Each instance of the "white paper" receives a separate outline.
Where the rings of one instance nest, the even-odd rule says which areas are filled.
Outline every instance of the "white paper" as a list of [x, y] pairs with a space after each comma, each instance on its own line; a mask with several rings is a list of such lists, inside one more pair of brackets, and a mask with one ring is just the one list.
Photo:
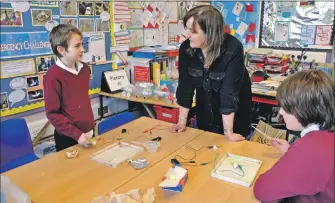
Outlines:
[[160, 187], [173, 187], [177, 186], [182, 178], [186, 175], [187, 171], [187, 170], [181, 167], [175, 166], [176, 167], [171, 167], [165, 175], [166, 179], [159, 184]]
[[131, 18], [131, 22], [127, 23], [128, 27], [131, 28], [142, 28], [144, 23], [142, 23], [142, 10], [140, 9], [130, 9]]
[[139, 30], [130, 30], [131, 36], [131, 40], [129, 44], [129, 47], [133, 48], [134, 47], [142, 47], [143, 45], [143, 30], [141, 29], [137, 29]]
[[30, 59], [26, 59], [22, 60], [5, 61], [1, 61], [1, 78], [7, 78], [15, 76], [23, 75], [27, 75], [36, 73], [35, 65], [34, 60]]
[[179, 183], [180, 180], [172, 179], [166, 179], [160, 183], [159, 186], [162, 187], [176, 187]]
[[21, 77], [17, 77], [17, 78], [12, 79], [9, 84], [10, 86], [13, 90], [26, 89], [26, 86], [27, 82], [25, 78]]
[[243, 22], [242, 21], [236, 31], [236, 33], [240, 35], [241, 36], [243, 36], [247, 29], [248, 29], [248, 25], [245, 23]]
[[103, 11], [100, 15], [100, 17], [102, 20], [103, 21], [109, 21], [110, 19], [110, 15], [107, 11]]
[[178, 20], [178, 2], [170, 2], [168, 3], [170, 7], [170, 8], [168, 12], [166, 12], [168, 16], [169, 20], [169, 22], [177, 22]]
[[244, 6], [244, 5], [239, 2], [236, 2], [235, 6], [232, 12], [234, 15], [239, 16], [240, 16], [240, 14]]
[[148, 24], [152, 15], [152, 13], [146, 9], [145, 9], [142, 14], [141, 19], [142, 24], [146, 27], [147, 25], [148, 27]]
[[10, 93], [8, 99], [10, 103], [11, 101], [11, 106], [12, 108], [14, 104], [21, 101], [25, 98], [26, 94], [25, 91], [21, 90], [16, 90]]
[[48, 21], [45, 25], [46, 30], [50, 32], [52, 31], [50, 30], [54, 29], [52, 28], [58, 25], [59, 24], [58, 21], [52, 20], [50, 21]]
[[[98, 62], [102, 62], [106, 61], [105, 42], [105, 37], [103, 32], [96, 32], [92, 33], [83, 33], [84, 37], [89, 37], [88, 52], [87, 54], [93, 59], [95, 59], [91, 61]], [[85, 57], [87, 57], [86, 55]]]
[[185, 37], [186, 31], [183, 24], [181, 20], [177, 22], [179, 23], [169, 23], [168, 28], [168, 37], [169, 43], [173, 42], [177, 42], [180, 43], [186, 39]]
[[14, 11], [25, 12], [29, 10], [30, 8], [29, 2], [15, 2], [11, 3], [11, 5]]
[[278, 42], [284, 41], [288, 41], [289, 33], [289, 22], [281, 23], [275, 25], [274, 32], [274, 41], [280, 41]]
[[157, 45], [157, 43], [158, 29], [144, 29], [144, 46], [150, 46]]

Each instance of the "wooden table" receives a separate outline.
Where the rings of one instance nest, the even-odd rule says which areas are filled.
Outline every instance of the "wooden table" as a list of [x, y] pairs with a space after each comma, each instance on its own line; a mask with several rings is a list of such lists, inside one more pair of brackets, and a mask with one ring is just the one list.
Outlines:
[[[157, 203], [175, 203], [179, 202], [186, 203], [202, 203], [206, 202], [211, 203], [245, 203], [258, 202], [253, 195], [253, 186], [248, 188], [210, 177], [210, 173], [213, 168], [213, 163], [203, 166], [194, 166], [184, 165], [184, 167], [188, 169], [189, 174], [188, 179], [183, 191], [180, 193], [176, 193], [162, 190], [158, 185], [162, 180], [162, 178], [167, 171], [172, 166], [170, 160], [177, 155], [180, 155], [186, 158], [194, 156], [193, 152], [188, 149], [184, 146], [149, 169], [135, 178], [118, 188], [117, 187], [116, 193], [123, 193], [129, 190], [137, 188], [141, 188], [145, 190], [150, 187], [154, 187], [157, 196], [156, 197]], [[187, 144], [195, 149], [199, 149], [203, 146], [212, 145], [223, 145], [216, 151], [220, 154], [217, 163], [227, 152], [261, 160], [263, 161], [262, 165], [259, 171], [258, 175], [264, 172], [273, 166], [276, 161], [280, 158], [280, 154], [277, 150], [270, 146], [264, 145], [249, 141], [237, 142], [230, 142], [222, 135], [206, 132], [205, 132]], [[195, 160], [198, 162], [207, 162], [213, 160], [216, 152], [211, 149], [203, 149], [198, 151]]]
[[[4, 175], [9, 177], [11, 181], [28, 194], [34, 203], [82, 203], [89, 202], [95, 197], [112, 191], [128, 182], [135, 177], [149, 169], [166, 157], [200, 135], [203, 131], [195, 129], [189, 128], [185, 132], [176, 134], [169, 133], [167, 129], [163, 130], [152, 130], [152, 137], [162, 136], [160, 149], [155, 153], [144, 152], [133, 158], [145, 158], [151, 163], [147, 168], [140, 170], [136, 170], [126, 163], [124, 163], [115, 168], [108, 167], [89, 159], [90, 155], [99, 150], [106, 147], [111, 144], [103, 144], [100, 140], [95, 147], [87, 149], [83, 149], [78, 146], [72, 147], [79, 149], [79, 156], [73, 159], [66, 158], [66, 152], [71, 150], [64, 150], [23, 166], [4, 173]], [[123, 127], [130, 133], [125, 135], [122, 141], [130, 142], [142, 135], [144, 131], [158, 125], [172, 125], [169, 123], [144, 117], [142, 117], [134, 121], [102, 135], [105, 141], [111, 141], [115, 136], [119, 136]], [[136, 141], [145, 141], [145, 138], [140, 138]]]
[[[177, 104], [169, 104], [160, 98], [161, 99], [157, 100], [150, 98], [145, 99], [142, 97], [138, 97], [134, 96], [128, 97], [122, 96], [122, 93], [114, 93], [114, 94], [103, 92], [99, 92], [100, 105], [100, 109], [103, 109], [103, 96], [115, 98], [119, 99], [126, 100], [134, 102], [138, 102], [142, 104], [150, 116], [151, 118], [155, 118], [153, 113], [149, 108], [147, 105], [148, 104], [156, 105], [173, 108], [179, 108], [179, 105]], [[102, 115], [104, 114], [101, 114], [101, 120], [103, 116]]]

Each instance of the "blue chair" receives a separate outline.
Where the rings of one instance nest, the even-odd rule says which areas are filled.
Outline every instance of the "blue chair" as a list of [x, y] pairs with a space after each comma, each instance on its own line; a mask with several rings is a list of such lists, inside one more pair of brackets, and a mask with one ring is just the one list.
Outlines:
[[2, 173], [15, 168], [31, 162], [37, 160], [38, 158], [34, 153], [31, 139], [27, 124], [25, 120], [21, 118], [16, 119], [12, 119], [4, 121], [1, 121], [0, 129], [1, 129], [0, 139], [1, 157], [1, 173]]
[[102, 121], [98, 124], [98, 134], [100, 135], [111, 130], [116, 128], [122, 125], [134, 120], [135, 118], [134, 114], [131, 112], [122, 112], [124, 113], [117, 114], [109, 117]]

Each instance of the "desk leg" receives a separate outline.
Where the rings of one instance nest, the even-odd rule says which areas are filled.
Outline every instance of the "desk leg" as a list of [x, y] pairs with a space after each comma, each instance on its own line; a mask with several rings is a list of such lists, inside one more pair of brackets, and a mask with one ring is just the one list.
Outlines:
[[104, 119], [103, 118], [103, 96], [101, 95], [99, 95], [100, 110], [100, 120]]
[[142, 104], [150, 116], [151, 118], [155, 119], [155, 117], [151, 110], [149, 108], [146, 104], [142, 103]]

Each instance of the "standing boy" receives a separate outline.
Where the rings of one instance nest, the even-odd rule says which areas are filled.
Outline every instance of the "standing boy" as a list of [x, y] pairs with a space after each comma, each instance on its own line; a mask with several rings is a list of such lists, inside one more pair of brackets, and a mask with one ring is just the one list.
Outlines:
[[45, 77], [44, 83], [45, 97], [44, 95], [46, 115], [49, 120], [55, 128], [55, 132], [54, 136], [56, 145], [56, 150], [59, 151], [79, 143], [80, 145], [85, 146], [88, 144], [88, 140], [93, 136], [94, 121], [90, 98], [88, 94], [90, 75], [90, 70], [87, 65], [87, 64], [80, 62], [84, 53], [84, 49], [82, 43], [82, 33], [76, 28], [71, 25], [61, 24], [53, 28], [49, 36], [52, 50], [57, 57], [57, 61], [48, 71]]

